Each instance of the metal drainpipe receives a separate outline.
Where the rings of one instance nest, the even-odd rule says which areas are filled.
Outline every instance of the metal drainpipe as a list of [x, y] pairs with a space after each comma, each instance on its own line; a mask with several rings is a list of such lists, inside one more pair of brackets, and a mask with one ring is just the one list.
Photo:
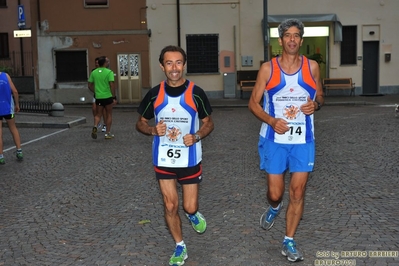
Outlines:
[[40, 0], [38, 0], [37, 5], [38, 19], [39, 22], [38, 25], [39, 30], [41, 31], [41, 19], [40, 4]]
[[177, 38], [179, 48], [181, 46], [180, 31], [180, 0], [176, 0], [177, 12]]
[[264, 38], [264, 62], [270, 61], [269, 60], [269, 39], [268, 20], [268, 1], [266, 0], [264, 0], [263, 5], [263, 20]]
[[[20, 44], [20, 53], [21, 69], [21, 75], [24, 76], [25, 76], [25, 72], [24, 57], [23, 41], [22, 39], [24, 38], [19, 38]], [[20, 0], [18, 0], [18, 7], [21, 3]], [[21, 29], [20, 27], [19, 29]], [[24, 29], [23, 27], [22, 29]]]

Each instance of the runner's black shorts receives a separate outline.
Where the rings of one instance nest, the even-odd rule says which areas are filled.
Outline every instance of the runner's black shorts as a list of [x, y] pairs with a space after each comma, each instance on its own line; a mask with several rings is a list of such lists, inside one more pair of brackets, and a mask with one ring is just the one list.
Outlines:
[[110, 98], [102, 99], [96, 99], [95, 103], [97, 104], [95, 105], [102, 106], [106, 106], [113, 103], [113, 99], [111, 96]]
[[3, 118], [6, 120], [9, 120], [14, 118], [14, 114], [7, 114], [9, 115], [4, 115], [0, 116], [0, 121], [4, 119]]
[[157, 180], [164, 179], [177, 179], [177, 181], [181, 184], [196, 184], [201, 182], [202, 180], [202, 166], [200, 162], [199, 164], [193, 167], [179, 168], [160, 167], [154, 166], [154, 168], [156, 175]]

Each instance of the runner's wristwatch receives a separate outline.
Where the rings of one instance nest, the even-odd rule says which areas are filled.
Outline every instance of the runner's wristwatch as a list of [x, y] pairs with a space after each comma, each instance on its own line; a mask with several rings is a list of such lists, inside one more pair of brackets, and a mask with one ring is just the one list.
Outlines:
[[198, 142], [201, 140], [201, 137], [197, 134], [194, 135], [197, 143]]
[[318, 101], [314, 101], [317, 103], [317, 107], [315, 111], [317, 111], [321, 109], [321, 105]]

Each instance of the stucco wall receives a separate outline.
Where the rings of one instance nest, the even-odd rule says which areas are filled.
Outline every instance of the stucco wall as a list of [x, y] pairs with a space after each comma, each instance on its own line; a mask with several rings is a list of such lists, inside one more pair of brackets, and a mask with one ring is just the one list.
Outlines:
[[[240, 21], [239, 10], [239, 6], [228, 1], [181, 1], [180, 12], [181, 29], [180, 35], [181, 45], [185, 50], [186, 44], [186, 34], [219, 34], [219, 50], [226, 54], [236, 55], [231, 62], [235, 64], [237, 61], [237, 51], [239, 44], [239, 38], [240, 34], [239, 27]], [[149, 1], [148, 16], [148, 26], [151, 30], [152, 34], [150, 42], [151, 63], [151, 83], [153, 87], [166, 77], [159, 67], [159, 54], [163, 47], [170, 44], [174, 45], [178, 45], [178, 38], [176, 30], [177, 20], [177, 14], [176, 1]], [[194, 81], [213, 97], [218, 98], [223, 97], [223, 71], [235, 71], [235, 65], [229, 68], [223, 68], [223, 58], [219, 59], [221, 68], [219, 74], [188, 75], [187, 78]], [[168, 13], [168, 16], [163, 15]]]
[[[149, 48], [148, 44], [149, 36], [146, 21], [146, 7], [145, 0], [132, 0], [111, 1], [107, 7], [95, 8], [84, 8], [84, 1], [59, 2], [56, 6], [52, 0], [40, 0], [40, 6], [38, 0], [31, 0], [33, 20], [38, 22], [33, 28], [33, 50], [38, 53], [34, 57], [36, 94], [39, 100], [59, 101], [63, 103], [79, 103], [81, 97], [85, 97], [87, 102], [91, 102], [92, 95], [87, 88], [87, 81], [81, 82], [57, 82], [54, 50], [72, 50], [87, 51], [87, 78], [94, 67], [94, 58], [104, 55], [110, 59], [110, 68], [118, 75], [118, 54], [138, 54], [140, 58], [140, 81], [143, 87], [149, 87]], [[115, 77], [115, 86], [118, 90], [119, 76]]]
[[[360, 5], [358, 1], [337, 0], [331, 1], [305, 0], [300, 1], [279, 0], [281, 1], [268, 1], [269, 14], [291, 14], [294, 12], [287, 12], [287, 6], [297, 14], [314, 14], [333, 13], [337, 14], [343, 26], [357, 26], [357, 55], [363, 58], [363, 40], [367, 40], [368, 37], [363, 34], [363, 27], [368, 26], [378, 26], [380, 30], [380, 34], [376, 40], [380, 41], [379, 62], [379, 80], [381, 93], [399, 93], [399, 78], [396, 72], [399, 66], [399, 36], [391, 33], [396, 31], [399, 18], [396, 14], [399, 9], [399, 1], [393, 0], [362, 0]], [[355, 66], [340, 66], [340, 43], [334, 43], [333, 38], [330, 38], [330, 57], [329, 71], [330, 77], [336, 77], [351, 76], [359, 90], [362, 85], [362, 78], [363, 60], [358, 60]], [[384, 57], [383, 45], [392, 45], [392, 58], [390, 62], [385, 62]], [[394, 85], [393, 87], [388, 85]]]
[[[185, 34], [218, 33], [220, 38], [220, 51], [227, 50], [234, 50], [237, 70], [251, 70], [259, 68], [259, 62], [263, 60], [264, 52], [261, 22], [263, 18], [263, 0], [241, 0], [233, 1], [215, 0], [180, 0], [181, 47], [185, 49]], [[362, 0], [360, 5], [358, 1], [337, 0], [331, 1], [309, 0], [298, 1], [286, 0], [273, 1], [268, 0], [268, 15], [277, 15], [286, 14], [288, 19], [290, 14], [323, 14], [332, 13], [337, 14], [339, 19], [343, 26], [357, 26], [357, 56], [361, 58], [363, 54], [363, 43], [364, 37], [362, 31], [364, 26], [378, 26], [380, 30], [378, 38], [380, 44], [378, 73], [381, 93], [399, 93], [399, 76], [396, 72], [399, 67], [399, 37], [396, 33], [399, 18], [396, 13], [399, 8], [399, 0]], [[148, 26], [152, 31], [150, 42], [151, 85], [154, 86], [165, 77], [159, 68], [158, 56], [161, 49], [167, 44], [177, 44], [177, 9], [175, 0], [149, 0], [147, 14]], [[329, 63], [327, 71], [330, 77], [336, 77], [351, 76], [356, 83], [357, 91], [361, 92], [363, 61], [359, 59], [356, 65], [340, 66], [340, 43], [334, 43], [332, 24], [330, 22], [329, 55]], [[206, 90], [209, 95], [221, 95], [223, 91], [223, 76], [219, 75], [191, 75], [186, 77], [196, 82]], [[254, 67], [241, 67], [241, 55], [253, 56]], [[391, 47], [391, 62], [385, 62], [383, 47]], [[234, 24], [236, 28], [235, 41], [232, 32]]]

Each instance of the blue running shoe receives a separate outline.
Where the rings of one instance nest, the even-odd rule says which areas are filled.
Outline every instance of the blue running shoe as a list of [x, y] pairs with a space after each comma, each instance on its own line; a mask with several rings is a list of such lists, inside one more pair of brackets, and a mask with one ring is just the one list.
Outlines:
[[170, 257], [169, 265], [176, 265], [181, 266], [179, 265], [184, 265], [185, 261], [188, 257], [187, 250], [186, 246], [177, 245], [173, 254], [171, 258]]
[[281, 210], [283, 207], [283, 203], [282, 201], [279, 205], [279, 209], [277, 211], [273, 210], [271, 206], [269, 206], [267, 210], [264, 212], [260, 218], [260, 225], [263, 229], [268, 230], [274, 225], [275, 219], [279, 214]]
[[303, 261], [304, 258], [303, 257], [302, 253], [296, 248], [296, 244], [294, 240], [284, 240], [283, 244], [282, 245], [282, 252], [281, 250], [282, 255], [287, 257], [288, 261], [293, 262]]

